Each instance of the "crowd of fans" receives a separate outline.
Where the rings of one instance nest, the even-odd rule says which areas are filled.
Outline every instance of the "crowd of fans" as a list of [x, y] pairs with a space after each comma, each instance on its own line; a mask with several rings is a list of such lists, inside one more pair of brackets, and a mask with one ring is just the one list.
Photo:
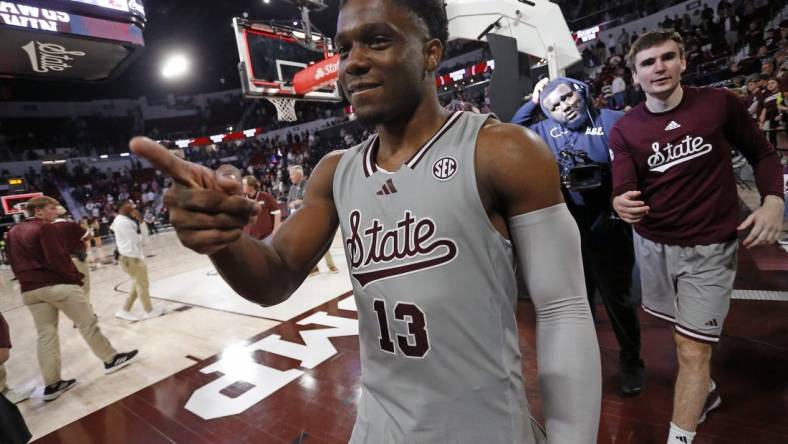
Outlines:
[[[723, 0], [715, 11], [707, 5], [683, 16], [665, 16], [660, 26], [678, 31], [684, 39], [687, 64], [686, 84], [730, 86], [741, 95], [764, 131], [783, 125], [785, 108], [782, 92], [788, 92], [788, 21], [774, 23], [776, 3], [735, 0]], [[586, 66], [591, 68], [585, 81], [592, 87], [595, 107], [625, 110], [641, 102], [644, 96], [632, 79], [631, 71], [627, 64], [626, 53], [639, 35], [622, 30], [618, 36], [610, 34], [593, 45], [585, 48], [582, 55]]]
[[604, 23], [608, 27], [629, 22], [658, 12], [686, 0], [612, 0], [601, 4], [605, 5], [600, 9], [600, 2], [589, 0], [550, 0], [559, 5], [571, 29], [576, 30], [587, 28]]
[[[220, 134], [237, 127], [243, 128], [262, 127], [271, 130], [293, 125], [293, 123], [279, 121], [274, 106], [266, 100], [244, 99], [239, 92], [229, 97], [208, 99], [205, 106], [196, 105], [187, 98], [178, 98], [172, 109], [196, 109], [196, 114], [187, 116], [145, 120], [138, 108], [130, 111], [126, 117], [110, 117], [102, 116], [55, 118], [18, 118], [0, 119], [0, 162], [39, 160], [50, 158], [96, 157], [102, 154], [114, 154], [127, 151], [127, 142], [135, 134], [145, 134], [154, 139], [171, 139], [188, 138], [200, 135]], [[334, 103], [309, 103], [309, 106], [296, 105], [296, 111], [299, 123], [344, 114], [343, 105]], [[55, 150], [60, 147], [67, 147], [67, 151]]]
[[[783, 97], [788, 91], [788, 22], [774, 23], [774, 8], [778, 3], [765, 1], [723, 0], [715, 11], [707, 5], [683, 16], [665, 16], [660, 26], [674, 29], [684, 36], [687, 61], [691, 79], [706, 85], [709, 80], [737, 88], [752, 115], [777, 144], [778, 128], [785, 128], [786, 106]], [[183, 149], [184, 157], [213, 169], [228, 162], [247, 174], [258, 178], [261, 190], [284, 202], [289, 187], [288, 166], [302, 165], [308, 174], [320, 158], [330, 151], [355, 145], [369, 135], [368, 131], [352, 121], [333, 127], [311, 132], [291, 132], [283, 137], [262, 137]], [[117, 171], [102, 170], [94, 165], [70, 161], [69, 168], [46, 168], [39, 172], [30, 169], [25, 176], [27, 188], [61, 199], [61, 192], [70, 194], [83, 216], [83, 224], [97, 228], [98, 233], [104, 235], [116, 212], [115, 203], [127, 199], [135, 200], [141, 213], [162, 223], [168, 218], [160, 195], [170, 184], [168, 179], [136, 162]], [[643, 94], [632, 81], [631, 72], [626, 63], [626, 52], [639, 35], [624, 30], [617, 36], [610, 34], [582, 52], [587, 72], [586, 82], [591, 86], [595, 107], [625, 110], [643, 101]], [[37, 146], [60, 145], [71, 131], [83, 143], [74, 148], [75, 154], [96, 155], [96, 144], [124, 147], [139, 116], [129, 116], [127, 120], [90, 118], [54, 119], [59, 131], [39, 130], [43, 125], [23, 125], [7, 132], [8, 122], [0, 122], [0, 133], [6, 134], [6, 144], [16, 148], [27, 146], [34, 140]], [[251, 121], [270, 129], [292, 124], [278, 121], [273, 106], [265, 100], [249, 101], [237, 96], [226, 100], [212, 99], [187, 126], [192, 137], [196, 128], [207, 133], [211, 124], [225, 125], [229, 121]], [[469, 109], [490, 113], [489, 87], [455, 85], [453, 92], [441, 94], [441, 103], [449, 109]], [[342, 112], [337, 104], [311, 104], [296, 107], [300, 122], [332, 116]], [[652, 12], [676, 2], [666, 0], [637, 1], [639, 11]], [[149, 134], [154, 137], [178, 134], [179, 127], [154, 126]], [[469, 84], [490, 79], [490, 72], [483, 72], [468, 80]], [[478, 43], [455, 47], [454, 51], [475, 50]], [[8, 150], [0, 152], [0, 161], [10, 160]], [[9, 178], [9, 171], [0, 171], [0, 180]], [[619, 2], [609, 5], [609, 9], [633, 2]], [[187, 102], [177, 106], [194, 106]]]

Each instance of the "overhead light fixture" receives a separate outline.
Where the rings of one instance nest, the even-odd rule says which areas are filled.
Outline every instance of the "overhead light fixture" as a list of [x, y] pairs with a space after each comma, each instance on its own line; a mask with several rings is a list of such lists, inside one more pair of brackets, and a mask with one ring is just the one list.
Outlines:
[[187, 57], [181, 54], [176, 54], [170, 56], [165, 62], [161, 72], [163, 77], [167, 79], [173, 79], [183, 77], [189, 70], [190, 63]]

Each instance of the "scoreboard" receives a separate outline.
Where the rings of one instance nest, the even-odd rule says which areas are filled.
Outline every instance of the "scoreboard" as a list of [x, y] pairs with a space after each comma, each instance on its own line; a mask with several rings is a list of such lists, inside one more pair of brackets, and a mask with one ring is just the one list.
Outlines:
[[143, 26], [145, 19], [145, 11], [141, 0], [53, 0], [52, 4], [61, 3], [68, 4], [68, 8], [74, 12], [83, 13], [87, 15], [96, 14], [100, 16], [115, 17], [122, 19], [127, 17], [130, 20], [137, 18], [142, 20]]
[[143, 30], [146, 22], [144, 7], [141, 0], [22, 0], [18, 1], [0, 1], [0, 52], [4, 55], [0, 59], [0, 77], [58, 80], [97, 81], [109, 79], [117, 75], [137, 57], [144, 48]]

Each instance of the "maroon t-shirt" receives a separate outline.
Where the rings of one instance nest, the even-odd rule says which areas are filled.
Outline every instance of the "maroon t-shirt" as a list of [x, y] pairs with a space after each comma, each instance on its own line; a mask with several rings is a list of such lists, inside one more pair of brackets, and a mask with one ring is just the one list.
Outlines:
[[663, 244], [684, 246], [705, 245], [736, 239], [739, 218], [737, 190], [731, 160], [731, 148], [736, 147], [754, 168], [757, 187], [762, 196], [773, 195], [783, 198], [782, 170], [777, 153], [765, 138], [736, 96], [724, 89], [684, 87], [684, 95], [679, 105], [670, 111], [659, 113], [650, 112], [643, 102], [617, 121], [611, 131], [610, 144], [613, 155], [614, 196], [633, 190], [642, 191], [641, 199], [650, 207], [650, 213], [633, 227], [643, 237]]
[[31, 218], [13, 226], [8, 233], [8, 258], [13, 272], [20, 284], [22, 293], [45, 287], [60, 284], [68, 284], [81, 285], [82, 275], [75, 267], [68, 254], [64, 249], [57, 230], [49, 223], [36, 219]]
[[0, 348], [11, 348], [10, 334], [8, 325], [1, 313], [0, 314]]
[[257, 193], [256, 199], [261, 207], [260, 212], [254, 224], [251, 224], [244, 227], [244, 231], [246, 232], [256, 239], [263, 239], [273, 232], [274, 216], [270, 213], [279, 209], [279, 204], [271, 194], [261, 191]]

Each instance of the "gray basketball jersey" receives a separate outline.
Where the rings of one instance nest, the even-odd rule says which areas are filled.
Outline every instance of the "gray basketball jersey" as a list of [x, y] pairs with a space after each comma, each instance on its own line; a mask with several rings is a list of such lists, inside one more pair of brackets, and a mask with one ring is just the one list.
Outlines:
[[457, 111], [417, 153], [396, 172], [386, 172], [375, 164], [378, 141], [376, 136], [344, 153], [335, 173], [333, 189], [358, 311], [362, 374], [362, 391], [351, 444], [434, 443], [530, 443], [532, 438], [524, 388], [515, 316], [516, 290], [512, 245], [496, 231], [484, 210], [477, 187], [474, 159], [477, 134], [489, 116]]

